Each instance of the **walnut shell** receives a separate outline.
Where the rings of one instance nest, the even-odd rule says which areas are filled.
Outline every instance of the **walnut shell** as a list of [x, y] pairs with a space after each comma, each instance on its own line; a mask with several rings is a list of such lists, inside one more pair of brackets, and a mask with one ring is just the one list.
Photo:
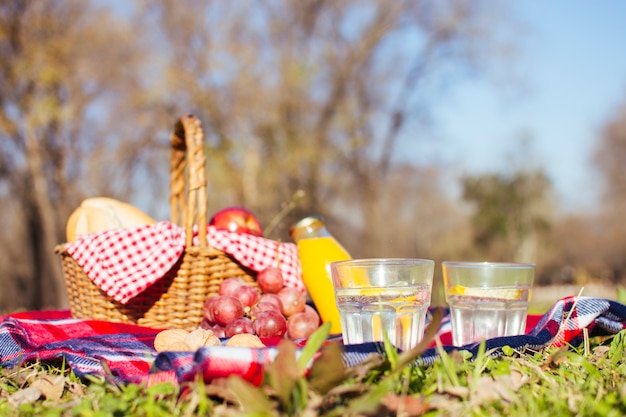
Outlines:
[[154, 342], [154, 347], [157, 352], [162, 352], [168, 350], [171, 345], [176, 342], [183, 342], [189, 333], [185, 330], [179, 329], [169, 329], [159, 332], [156, 336]]
[[205, 341], [204, 346], [221, 346], [221, 341], [218, 337], [213, 334]]
[[221, 344], [220, 343], [219, 339], [214, 335], [213, 331], [205, 329], [199, 328], [189, 333], [185, 338], [184, 342], [188, 344], [194, 351], [199, 349], [200, 347], [216, 345], [214, 339], [217, 339], [217, 344]]
[[234, 335], [226, 342], [226, 346], [235, 347], [265, 348], [266, 347], [262, 342], [258, 336], [251, 334], [241, 333], [243, 334], [238, 334]]
[[188, 344], [183, 341], [176, 341], [167, 347], [167, 351], [174, 352], [193, 352], [194, 350]]

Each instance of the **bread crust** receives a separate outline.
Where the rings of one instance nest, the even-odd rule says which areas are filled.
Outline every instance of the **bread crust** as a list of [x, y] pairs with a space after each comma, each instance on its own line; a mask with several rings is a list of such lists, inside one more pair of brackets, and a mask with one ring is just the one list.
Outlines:
[[84, 200], [78, 208], [72, 213], [68, 219], [66, 227], [66, 236], [68, 242], [74, 241], [81, 235], [119, 228], [129, 228], [153, 224], [157, 221], [133, 205], [108, 197], [92, 197]]

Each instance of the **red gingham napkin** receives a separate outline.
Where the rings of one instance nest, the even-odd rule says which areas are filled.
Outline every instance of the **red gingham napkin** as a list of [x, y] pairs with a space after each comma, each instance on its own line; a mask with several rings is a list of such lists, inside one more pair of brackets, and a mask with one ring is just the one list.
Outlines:
[[[83, 269], [89, 278], [113, 299], [121, 303], [126, 303], [165, 275], [176, 263], [183, 253], [185, 246], [185, 233], [184, 229], [169, 222], [160, 222], [156, 224], [133, 228], [117, 229], [80, 236], [77, 240], [66, 244], [66, 251]], [[283, 243], [259, 237], [216, 229], [212, 226], [207, 226], [207, 236], [209, 245], [228, 254], [245, 266], [256, 271], [260, 271], [269, 266], [280, 266], [286, 285], [305, 291], [301, 278], [301, 268], [296, 245], [292, 243]]]

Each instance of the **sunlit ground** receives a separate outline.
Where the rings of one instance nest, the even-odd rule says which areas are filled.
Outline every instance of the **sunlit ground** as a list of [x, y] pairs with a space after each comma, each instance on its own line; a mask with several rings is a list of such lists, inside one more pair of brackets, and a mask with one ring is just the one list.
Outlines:
[[574, 295], [589, 296], [617, 300], [617, 287], [612, 285], [596, 284], [587, 284], [583, 286], [577, 285], [555, 285], [536, 287], [533, 289], [533, 293], [529, 309], [529, 314], [543, 314], [558, 300], [565, 297]]

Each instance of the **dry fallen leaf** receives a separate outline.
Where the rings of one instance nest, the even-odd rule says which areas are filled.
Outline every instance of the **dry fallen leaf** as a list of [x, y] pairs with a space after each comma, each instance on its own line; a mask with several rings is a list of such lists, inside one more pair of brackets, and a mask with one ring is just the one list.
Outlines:
[[80, 383], [74, 382], [68, 382], [67, 387], [68, 392], [74, 397], [82, 397], [85, 393], [85, 386]]
[[325, 345], [320, 349], [320, 354], [311, 367], [309, 374], [309, 382], [312, 389], [318, 393], [325, 394], [334, 387], [339, 385], [348, 377], [348, 373], [344, 364], [342, 355], [343, 349], [339, 343], [333, 342]]
[[501, 397], [497, 391], [497, 385], [493, 379], [489, 376], [481, 376], [477, 382], [477, 384], [471, 394], [471, 403], [476, 406], [480, 406], [480, 405], [494, 401]]
[[545, 361], [541, 366], [543, 370], [558, 368], [560, 364], [561, 364], [567, 360], [568, 346], [563, 346], [552, 353], [547, 357]]
[[467, 387], [461, 386], [449, 386], [444, 388], [442, 392], [459, 398], [464, 399], [468, 398], [469, 394], [469, 390]]
[[528, 376], [524, 374], [519, 370], [515, 368], [512, 368], [509, 375], [502, 375], [495, 378], [496, 382], [498, 382], [501, 386], [509, 388], [512, 392], [517, 393], [522, 386], [528, 381]]
[[510, 379], [506, 376], [500, 377], [496, 380], [489, 376], [482, 376], [478, 381], [478, 382], [471, 394], [471, 403], [477, 406], [502, 399], [507, 402], [512, 402], [515, 394], [510, 385]]
[[429, 397], [429, 406], [433, 409], [445, 411], [447, 412], [447, 415], [456, 416], [461, 415], [462, 405], [461, 401], [457, 397], [453, 397], [449, 395], [445, 394], [434, 394]]
[[600, 345], [602, 346], [598, 346], [593, 349], [593, 356], [597, 358], [606, 357], [609, 351], [610, 351], [610, 347], [605, 345]]
[[227, 378], [218, 378], [213, 380], [209, 383], [205, 385], [205, 393], [208, 397], [215, 398], [220, 398], [223, 403], [237, 404], [238, 402], [237, 398], [233, 392], [228, 388], [227, 382]]
[[357, 380], [363, 380], [369, 375], [372, 370], [377, 368], [381, 366], [385, 363], [385, 357], [381, 354], [375, 354], [371, 353], [364, 360], [346, 370], [348, 373], [348, 375]]
[[15, 380], [18, 385], [22, 387], [26, 385], [30, 381], [35, 378], [39, 375], [39, 371], [34, 369], [24, 368], [16, 367], [18, 368], [7, 368], [2, 370], [2, 376]]
[[56, 400], [60, 399], [63, 393], [67, 378], [62, 375], [46, 375], [34, 381], [30, 386], [39, 388], [43, 396], [47, 399]]
[[8, 399], [9, 404], [13, 407], [19, 407], [20, 405], [32, 403], [38, 400], [42, 396], [42, 392], [37, 386], [31, 386], [26, 388], [19, 390], [13, 393]]
[[414, 416], [420, 416], [431, 409], [428, 403], [426, 403], [422, 397], [416, 397], [414, 396], [390, 394], [385, 397], [383, 402], [386, 408], [395, 414], [409, 417]]

